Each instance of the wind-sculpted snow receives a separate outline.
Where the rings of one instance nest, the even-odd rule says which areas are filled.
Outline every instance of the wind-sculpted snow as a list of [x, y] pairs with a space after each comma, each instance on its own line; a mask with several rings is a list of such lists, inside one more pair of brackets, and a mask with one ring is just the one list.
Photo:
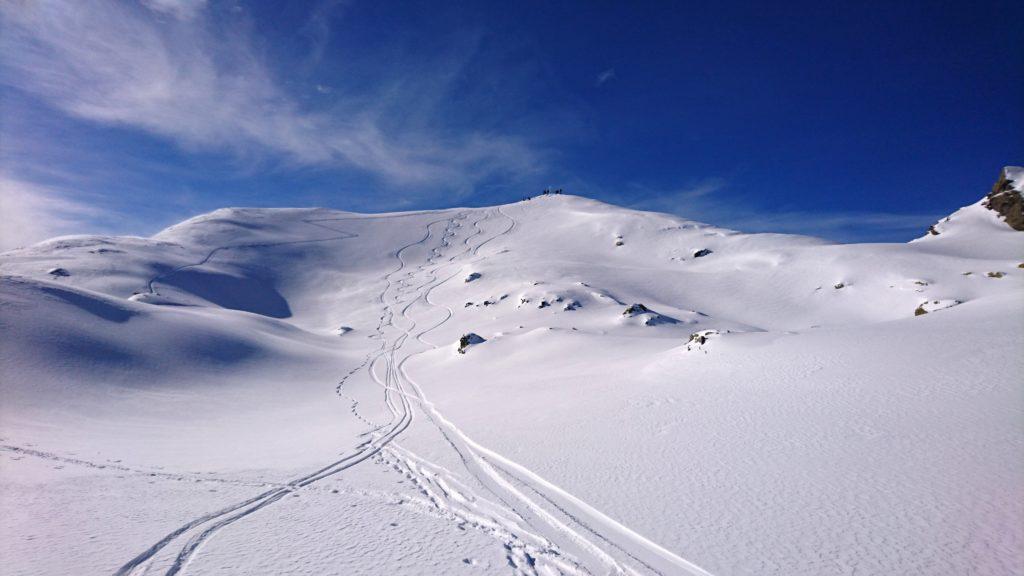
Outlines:
[[1010, 574], [1024, 570], [1024, 440], [1020, 417], [1024, 297], [1024, 235], [970, 206], [951, 216], [939, 233], [909, 244], [840, 245], [800, 236], [740, 233], [665, 215], [631, 211], [572, 196], [551, 196], [499, 207], [370, 215], [315, 209], [223, 209], [173, 226], [151, 238], [68, 237], [0, 255], [0, 484], [0, 553], [6, 574], [394, 573], [399, 574]]

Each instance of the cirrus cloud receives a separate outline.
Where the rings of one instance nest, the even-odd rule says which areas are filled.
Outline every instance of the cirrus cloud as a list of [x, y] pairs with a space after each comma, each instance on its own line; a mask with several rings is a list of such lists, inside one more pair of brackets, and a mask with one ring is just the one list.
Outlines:
[[327, 108], [310, 109], [288, 92], [254, 46], [247, 26], [233, 16], [211, 16], [201, 0], [148, 0], [142, 5], [104, 0], [40, 0], [0, 4], [4, 22], [2, 70], [6, 84], [36, 97], [68, 115], [85, 121], [141, 130], [173, 141], [188, 150], [226, 151], [245, 156], [266, 156], [294, 165], [357, 169], [397, 185], [443, 185], [462, 190], [497, 174], [526, 173], [538, 170], [539, 160], [528, 144], [513, 136], [468, 130], [456, 131], [432, 122], [402, 123], [404, 109], [412, 109], [418, 117], [431, 116], [420, 109], [422, 101], [442, 102], [448, 86], [432, 84], [433, 95], [420, 93], [340, 94]]
[[29, 245], [55, 236], [79, 232], [89, 227], [88, 223], [97, 216], [97, 209], [75, 200], [65, 191], [28, 182], [7, 174], [0, 173], [0, 212], [3, 224], [0, 228], [0, 252]]

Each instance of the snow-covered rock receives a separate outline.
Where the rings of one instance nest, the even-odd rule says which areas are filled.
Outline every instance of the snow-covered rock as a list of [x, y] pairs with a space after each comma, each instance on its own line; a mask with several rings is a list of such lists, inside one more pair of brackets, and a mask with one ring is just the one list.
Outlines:
[[1016, 231], [1024, 231], [1024, 199], [1022, 199], [1022, 191], [1024, 191], [1024, 167], [1009, 166], [1004, 168], [999, 178], [983, 202], [984, 207], [997, 213], [1005, 223]]
[[1024, 189], [1024, 168], [1009, 166], [1003, 169], [991, 192], [975, 203], [960, 209], [931, 226], [924, 236], [912, 242], [927, 250], [968, 257], [1002, 259], [1024, 259], [1024, 220], [1021, 214], [1021, 194]]
[[915, 310], [915, 315], [923, 315], [928, 313], [953, 307], [962, 303], [958, 300], [952, 299], [944, 299], [942, 300], [931, 300], [922, 302]]

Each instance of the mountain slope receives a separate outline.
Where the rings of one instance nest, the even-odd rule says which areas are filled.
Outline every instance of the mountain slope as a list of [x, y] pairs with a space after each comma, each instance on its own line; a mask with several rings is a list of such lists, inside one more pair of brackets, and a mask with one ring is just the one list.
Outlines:
[[[800, 236], [740, 233], [665, 215], [632, 211], [573, 196], [545, 196], [501, 207], [368, 215], [318, 209], [224, 209], [188, 220], [150, 238], [68, 237], [0, 255], [2, 346], [3, 509], [1, 553], [13, 574], [85, 572], [410, 573], [911, 574], [1012, 573], [1024, 563], [1019, 351], [1024, 343], [1024, 237], [979, 204], [963, 209], [935, 228], [941, 233], [907, 244], [840, 245]], [[468, 332], [483, 338], [459, 353], [458, 342]]]
[[1020, 236], [1017, 232], [1024, 230], [1024, 220], [1021, 215], [1022, 197], [1024, 190], [1024, 168], [1009, 166], [1003, 169], [991, 192], [976, 203], [962, 208], [932, 226], [924, 236], [913, 242], [927, 249], [946, 253], [988, 257], [998, 259], [1014, 259], [1021, 254]]

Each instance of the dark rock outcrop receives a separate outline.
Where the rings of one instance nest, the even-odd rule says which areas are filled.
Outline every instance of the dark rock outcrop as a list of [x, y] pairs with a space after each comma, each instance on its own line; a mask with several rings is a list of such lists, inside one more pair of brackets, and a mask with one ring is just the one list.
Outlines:
[[636, 303], [629, 306], [624, 310], [623, 315], [628, 316], [634, 316], [639, 314], [651, 312], [644, 304]]
[[1020, 192], [1014, 186], [1014, 181], [1008, 178], [1005, 168], [983, 203], [984, 206], [998, 213], [1007, 224], [1015, 230], [1024, 231], [1024, 201]]
[[468, 333], [461, 337], [459, 342], [458, 353], [465, 354], [467, 349], [471, 346], [485, 342], [485, 339], [474, 333]]

